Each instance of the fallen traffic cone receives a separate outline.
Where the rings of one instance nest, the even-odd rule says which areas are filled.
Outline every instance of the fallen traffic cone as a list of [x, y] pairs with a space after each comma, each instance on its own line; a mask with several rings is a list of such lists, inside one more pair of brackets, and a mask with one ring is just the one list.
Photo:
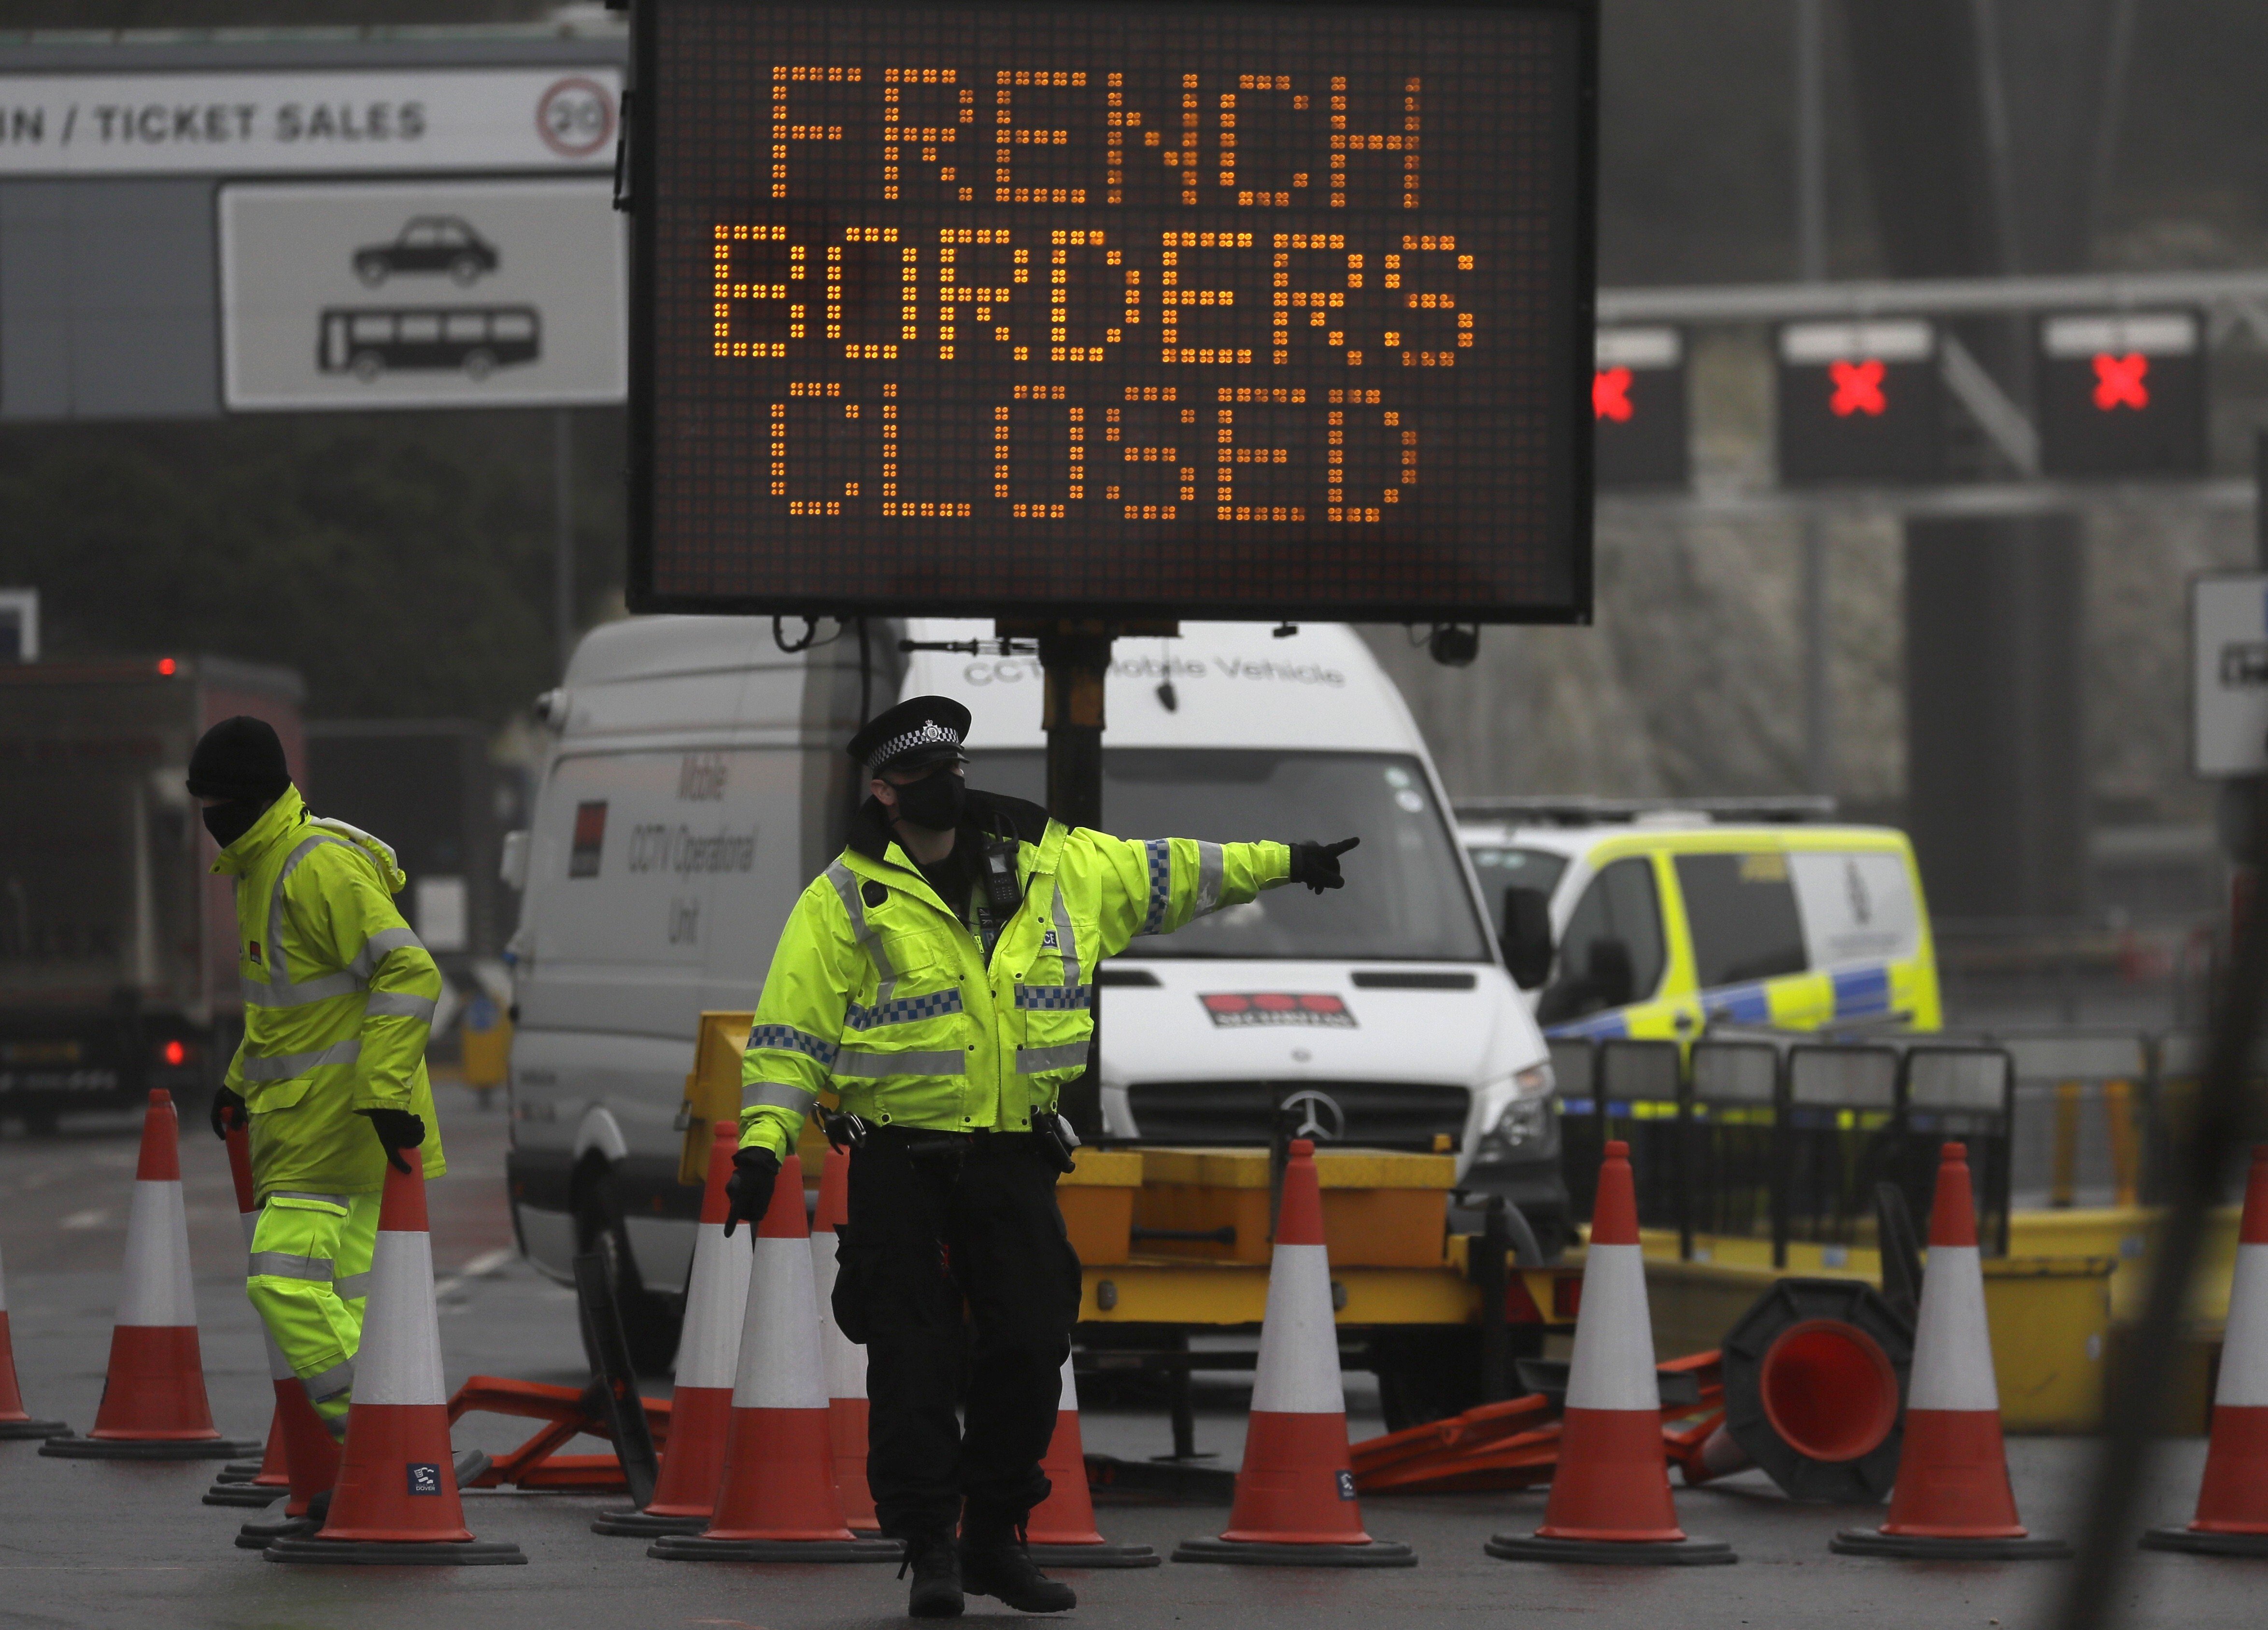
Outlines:
[[[239, 1549], [262, 1550], [276, 1538], [313, 1535], [320, 1524], [310, 1513], [310, 1501], [334, 1486], [339, 1465], [339, 1449], [280, 1348], [262, 1326], [276, 1401], [265, 1458], [256, 1476], [244, 1483], [217, 1483], [204, 1496], [204, 1503], [220, 1505], [271, 1504], [280, 1494], [286, 1501], [281, 1516], [245, 1523], [234, 1541]], [[232, 1125], [225, 1140], [248, 1252], [260, 1218], [246, 1125]]]
[[1661, 1392], [1655, 1365], [1631, 1170], [1625, 1142], [1609, 1141], [1599, 1176], [1564, 1413], [1562, 1441], [1543, 1525], [1532, 1535], [1499, 1534], [1486, 1542], [1487, 1554], [1507, 1560], [1665, 1565], [1723, 1564], [1737, 1560], [1727, 1543], [1689, 1538], [1679, 1526], [1669, 1487], [1662, 1433]]
[[792, 1158], [774, 1184], [770, 1207], [757, 1227], [721, 1481], [711, 1521], [703, 1533], [664, 1535], [649, 1546], [648, 1556], [666, 1560], [839, 1562], [899, 1560], [902, 1552], [895, 1540], [857, 1538], [846, 1524], [836, 1488], [834, 1452], [816, 1309], [812, 1253], [799, 1169]]
[[177, 1117], [169, 1093], [161, 1088], [150, 1092], [129, 1216], [122, 1294], [98, 1420], [88, 1436], [54, 1438], [41, 1445], [40, 1455], [64, 1457], [158, 1459], [228, 1458], [261, 1452], [261, 1442], [224, 1439], [214, 1427], [202, 1369], [180, 1166]]
[[2146, 1548], [2243, 1556], [2268, 1556], [2268, 1145], [2255, 1147], [2239, 1231], [2236, 1265], [2228, 1303], [2220, 1365], [2212, 1413], [2208, 1456], [2193, 1519], [2185, 1528], [2152, 1528], [2139, 1542]]
[[1108, 1542], [1097, 1530], [1086, 1474], [1073, 1364], [1067, 1355], [1061, 1372], [1061, 1396], [1056, 1427], [1041, 1469], [1050, 1483], [1049, 1495], [1029, 1516], [1025, 1532], [1032, 1559], [1040, 1565], [1084, 1568], [1108, 1567], [1129, 1568], [1160, 1566], [1161, 1560], [1151, 1545]]
[[2058, 1540], [2031, 1538], [2018, 1520], [2003, 1444], [1994, 1368], [1989, 1339], [1970, 1173], [1962, 1143], [1945, 1143], [1935, 1187], [1902, 1450], [1888, 1521], [1878, 1529], [1841, 1530], [1830, 1543], [1834, 1552], [1927, 1560], [2014, 1560], [2069, 1557], [2070, 1547]]
[[856, 1533], [879, 1533], [880, 1523], [866, 1477], [869, 1415], [864, 1347], [844, 1335], [834, 1318], [831, 1299], [837, 1275], [837, 1228], [848, 1221], [849, 1151], [830, 1147], [823, 1166], [812, 1234], [816, 1303], [827, 1386], [836, 1486], [848, 1526]]
[[387, 1169], [343, 1452], [325, 1525], [315, 1537], [278, 1537], [263, 1552], [269, 1561], [393, 1564], [519, 1564], [527, 1560], [515, 1543], [475, 1541], [466, 1526], [449, 1438], [448, 1398], [443, 1379], [421, 1150], [401, 1150], [410, 1170]]
[[697, 1534], [710, 1524], [720, 1484], [739, 1349], [750, 1279], [750, 1233], [740, 1229], [729, 1239], [723, 1233], [730, 1206], [725, 1186], [733, 1173], [738, 1127], [736, 1119], [719, 1119], [712, 1140], [676, 1368], [669, 1428], [652, 1496], [644, 1509], [606, 1510], [592, 1522], [593, 1532], [620, 1536]]
[[68, 1434], [70, 1428], [62, 1421], [35, 1420], [25, 1410], [17, 1378], [6, 1300], [4, 1267], [0, 1265], [0, 1440], [52, 1438]]
[[1302, 1138], [1291, 1142], [1285, 1171], [1247, 1438], [1228, 1528], [1219, 1537], [1187, 1539], [1173, 1552], [1174, 1561], [1317, 1566], [1414, 1566], [1418, 1558], [1406, 1545], [1372, 1539], [1363, 1530], [1351, 1464], [1331, 1288], [1313, 1142]]

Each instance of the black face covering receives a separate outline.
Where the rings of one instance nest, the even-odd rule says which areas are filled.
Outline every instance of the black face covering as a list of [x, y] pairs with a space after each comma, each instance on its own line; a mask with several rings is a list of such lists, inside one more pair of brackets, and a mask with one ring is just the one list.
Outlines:
[[903, 821], [933, 830], [951, 830], [958, 828], [965, 808], [966, 783], [948, 763], [920, 780], [897, 788], [897, 813]]
[[201, 812], [203, 823], [219, 846], [225, 849], [248, 831], [274, 800], [234, 799], [205, 807]]

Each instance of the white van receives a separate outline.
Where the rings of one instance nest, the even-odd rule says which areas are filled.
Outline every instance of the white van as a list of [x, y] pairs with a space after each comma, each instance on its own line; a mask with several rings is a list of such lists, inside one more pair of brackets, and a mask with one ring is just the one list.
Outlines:
[[[539, 784], [531, 829], [506, 841], [507, 880], [524, 889], [520, 924], [512, 943], [516, 1021], [511, 1069], [512, 1138], [506, 1175], [520, 1250], [545, 1273], [566, 1280], [578, 1250], [608, 1256], [634, 1357], [643, 1370], [665, 1368], [674, 1346], [701, 1196], [676, 1181], [682, 1134], [677, 1125], [701, 1011], [751, 1007], [786, 916], [799, 891], [836, 854], [858, 785], [841, 746], [859, 722], [863, 685], [855, 635], [799, 655], [779, 650], [770, 619], [673, 616], [630, 619], [596, 629], [579, 644], [563, 684], [538, 704], [555, 738]], [[896, 631], [875, 625], [865, 704], [878, 709], [895, 698]]]
[[[1107, 685], [1102, 826], [1117, 835], [1227, 840], [1362, 838], [1344, 861], [1348, 886], [1321, 896], [1288, 886], [1162, 936], [1142, 937], [1101, 970], [1101, 1099], [1107, 1135], [1158, 1145], [1267, 1143], [1290, 1096], [1316, 1091], [1320, 1122], [1346, 1144], [1456, 1153], [1462, 1190], [1513, 1199], [1548, 1251], [1568, 1237], [1567, 1197], [1558, 1168], [1557, 1118], [1545, 1041], [1506, 972], [1427, 747], [1395, 687], [1351, 627], [1307, 623], [1285, 635], [1260, 623], [1187, 623], [1180, 638], [1120, 638]], [[1042, 679], [1037, 657], [927, 649], [910, 655], [902, 693], [950, 695], [972, 711], [970, 785], [1043, 802]], [[986, 623], [912, 620], [907, 635], [919, 645], [995, 645]]]
[[[521, 1250], [541, 1271], [564, 1280], [578, 1250], [607, 1254], [640, 1368], [667, 1364], [690, 1261], [699, 1193], [677, 1183], [681, 1110], [700, 1011], [752, 1007], [794, 898], [838, 851], [860, 783], [842, 748], [862, 718], [905, 695], [950, 694], [973, 712], [971, 783], [1039, 801], [1043, 793], [1042, 683], [1036, 657], [898, 651], [899, 626], [874, 623], [864, 697], [855, 637], [797, 656], [778, 650], [768, 618], [654, 617], [609, 624], [587, 636], [542, 711], [556, 733], [528, 834], [506, 848], [524, 894], [516, 959], [509, 1193]], [[1320, 1093], [1300, 1112], [1346, 1143], [1456, 1153], [1463, 1187], [1513, 1200], [1548, 1250], [1569, 1234], [1547, 1046], [1504, 968], [1433, 765], [1399, 693], [1350, 628], [1310, 624], [1285, 638], [1258, 624], [1192, 624], [1186, 638], [1122, 640], [1107, 693], [1104, 824], [1122, 834], [1222, 839], [1364, 839], [1346, 860], [1348, 887], [1321, 897], [1288, 887], [1134, 947], [1101, 970], [1103, 1113], [1111, 1138], [1182, 1144], [1267, 1142], [1292, 1094]], [[993, 640], [989, 623], [913, 621], [902, 632], [921, 645]]]

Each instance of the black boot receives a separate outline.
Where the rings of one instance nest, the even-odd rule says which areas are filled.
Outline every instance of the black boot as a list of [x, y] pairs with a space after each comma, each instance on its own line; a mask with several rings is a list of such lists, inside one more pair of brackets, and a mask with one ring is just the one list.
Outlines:
[[1012, 1524], [981, 1522], [971, 1514], [959, 1547], [960, 1580], [968, 1592], [995, 1597], [1021, 1613], [1065, 1612], [1077, 1605], [1077, 1596], [1069, 1585], [1045, 1577], [1030, 1556], [1021, 1521]]
[[915, 1618], [946, 1618], [961, 1616], [964, 1604], [960, 1554], [953, 1539], [946, 1536], [925, 1535], [905, 1540], [905, 1559], [899, 1574], [902, 1579], [909, 1567], [913, 1576], [909, 1599], [908, 1616]]

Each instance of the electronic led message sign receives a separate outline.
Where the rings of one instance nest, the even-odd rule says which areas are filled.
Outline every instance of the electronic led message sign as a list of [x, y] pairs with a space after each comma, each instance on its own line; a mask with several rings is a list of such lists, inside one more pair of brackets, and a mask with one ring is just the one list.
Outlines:
[[1596, 25], [1591, 0], [1517, 4], [736, 4], [646, 0], [638, 8], [627, 173], [636, 232], [631, 602], [637, 609], [1348, 617], [1472, 622], [1581, 619], [1589, 608], [1593, 112]]

